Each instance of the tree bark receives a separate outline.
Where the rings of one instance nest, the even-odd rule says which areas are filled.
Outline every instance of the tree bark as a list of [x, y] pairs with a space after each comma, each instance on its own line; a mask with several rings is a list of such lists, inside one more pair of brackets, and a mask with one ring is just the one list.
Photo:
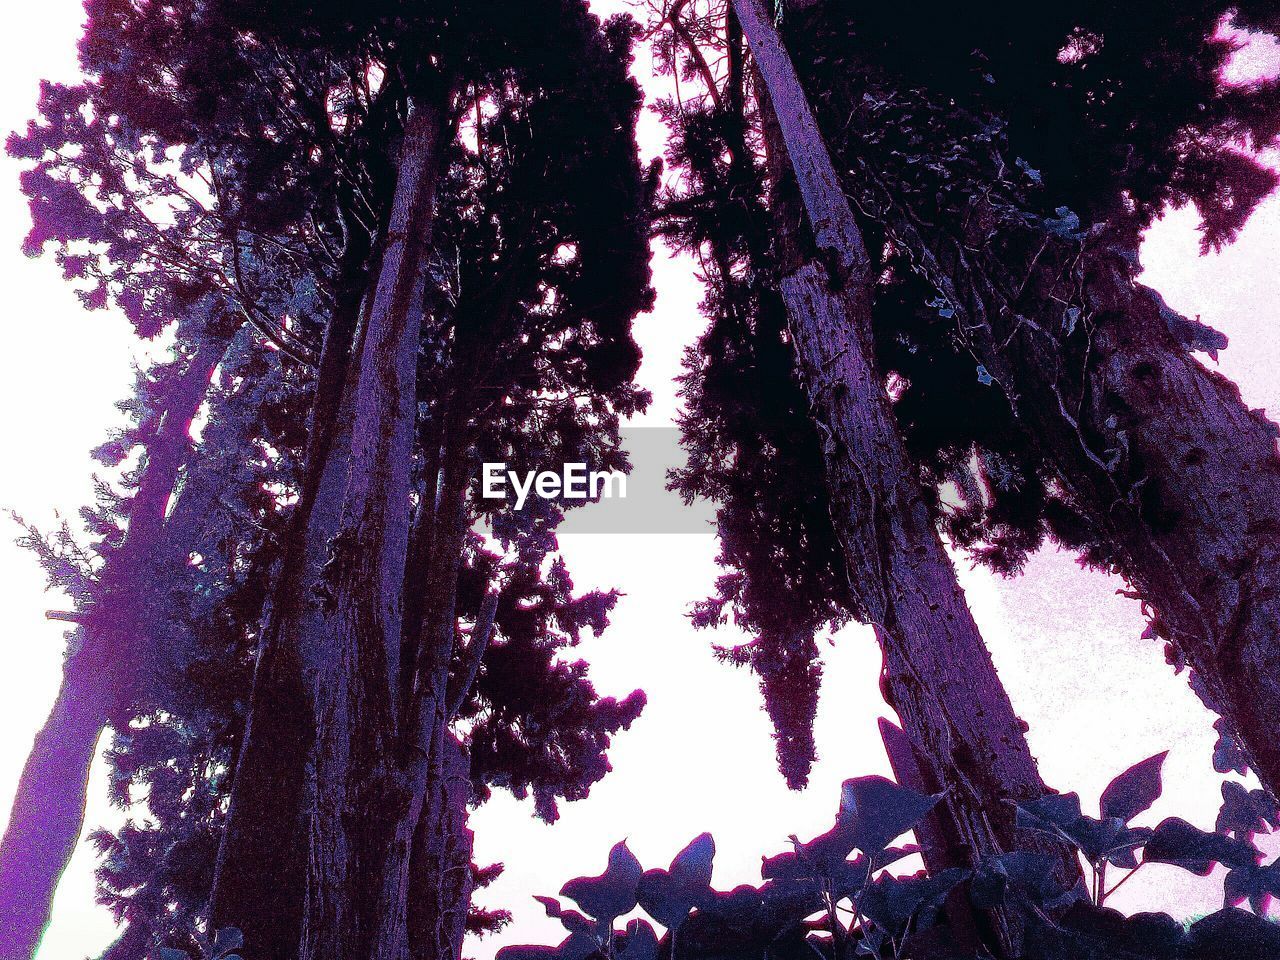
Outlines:
[[[337, 528], [350, 446], [351, 394], [345, 361], [335, 370], [349, 386], [342, 388], [336, 415], [328, 425], [315, 416], [297, 517], [280, 566], [259, 644], [243, 739], [232, 778], [231, 798], [210, 898], [210, 919], [214, 930], [233, 925], [244, 933], [246, 960], [296, 960], [301, 928], [306, 870], [306, 795], [314, 733], [311, 696], [302, 640], [320, 629], [319, 591], [330, 542]], [[333, 324], [341, 324], [359, 342], [357, 326], [336, 316]], [[324, 352], [338, 333], [331, 325]]]
[[472, 892], [471, 867], [474, 835], [467, 825], [468, 807], [472, 793], [469, 759], [464, 746], [447, 732], [442, 739], [441, 775], [431, 791], [414, 838], [410, 872], [410, 891], [408, 917], [410, 956], [413, 960], [460, 960], [467, 914]]
[[1133, 251], [1107, 237], [1068, 238], [1011, 218], [984, 197], [975, 196], [961, 223], [925, 223], [876, 172], [859, 165], [852, 178], [866, 205], [912, 253], [918, 269], [949, 300], [959, 335], [1008, 398], [1031, 443], [1043, 455], [1061, 486], [1092, 526], [1103, 559], [1127, 579], [1149, 609], [1157, 634], [1172, 643], [1175, 661], [1191, 666], [1210, 705], [1225, 718], [1249, 765], [1273, 796], [1280, 796], [1280, 469], [1276, 425], [1245, 405], [1235, 384], [1200, 364], [1170, 330], [1171, 313], [1156, 293], [1136, 282]]
[[407, 890], [408, 842], [417, 823], [411, 793], [401, 773], [398, 704], [401, 599], [409, 536], [411, 472], [416, 411], [416, 376], [422, 302], [447, 122], [446, 102], [420, 97], [413, 102], [405, 133], [392, 207], [355, 378], [350, 453], [340, 522], [323, 575], [323, 629], [304, 639], [315, 704], [314, 778], [309, 815], [307, 878], [300, 949], [301, 960], [342, 960], [407, 957], [407, 931], [401, 919]]
[[183, 373], [175, 383], [154, 436], [147, 445], [145, 465], [131, 504], [124, 543], [102, 573], [95, 607], [86, 612], [79, 648], [65, 663], [60, 691], [47, 721], [37, 735], [22, 774], [0, 849], [0, 960], [26, 960], [34, 955], [49, 919], [56, 886], [74, 852], [83, 827], [89, 772], [97, 745], [106, 726], [137, 679], [131, 673], [138, 665], [128, 646], [141, 641], [140, 587], [151, 580], [146, 567], [154, 556], [178, 474], [190, 450], [190, 430], [228, 341], [205, 332]]
[[345, 383], [334, 424], [321, 423], [321, 400], [332, 411], [334, 391], [317, 392], [307, 477], [300, 500], [297, 542], [285, 559], [260, 647], [249, 714], [211, 901], [212, 926], [237, 926], [244, 932], [248, 960], [373, 956], [373, 916], [385, 898], [379, 862], [405, 808], [394, 771], [401, 590], [408, 536], [409, 481], [416, 402], [416, 364], [435, 199], [448, 126], [447, 94], [415, 100], [405, 132], [390, 213], [348, 363], [335, 338], [335, 363], [322, 365]]
[[322, 572], [339, 519], [351, 440], [352, 382], [349, 373], [363, 334], [362, 313], [368, 281], [368, 237], [354, 230], [343, 253], [341, 281], [334, 313], [327, 327], [319, 363], [298, 500], [259, 641], [244, 734], [233, 775], [231, 799], [210, 897], [210, 918], [214, 930], [231, 925], [243, 931], [250, 960], [294, 960], [300, 935], [305, 868], [304, 791], [313, 736], [312, 714], [299, 638], [318, 628], [317, 598]]
[[58, 881], [74, 853], [83, 825], [88, 777], [96, 745], [108, 721], [101, 688], [79, 669], [75, 658], [66, 663], [62, 684], [48, 720], [37, 735], [22, 774], [9, 825], [0, 848], [0, 957], [4, 960], [26, 960], [34, 955], [51, 916], [51, 905]]
[[[1046, 792], [1025, 740], [1025, 724], [1016, 716], [969, 610], [910, 463], [881, 378], [872, 363], [870, 265], [861, 236], [791, 62], [761, 0], [734, 0], [733, 5], [749, 43], [778, 128], [770, 144], [775, 184], [780, 167], [788, 166], [803, 203], [817, 252], [807, 257], [782, 223], [783, 243], [792, 242], [780, 287], [787, 309], [799, 372], [824, 439], [824, 451], [833, 522], [842, 544], [859, 617], [874, 626], [885, 654], [885, 691], [918, 752], [917, 761], [926, 779], [947, 791], [942, 823], [951, 840], [945, 862], [928, 866], [972, 865], [983, 856], [1007, 851], [1018, 844], [1011, 801], [1034, 799]], [[1071, 876], [1080, 868], [1065, 850], [1054, 850]], [[1009, 950], [1013, 933], [1004, 929], [998, 939]], [[779, 138], [785, 145], [786, 165], [781, 163]]]

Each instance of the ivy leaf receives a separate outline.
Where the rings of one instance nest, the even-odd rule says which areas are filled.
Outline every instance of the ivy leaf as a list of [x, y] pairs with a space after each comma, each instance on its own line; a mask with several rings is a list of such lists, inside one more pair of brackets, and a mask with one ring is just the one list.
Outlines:
[[931, 877], [923, 874], [905, 878], [882, 874], [865, 890], [862, 907], [864, 915], [893, 936], [904, 929], [914, 918], [917, 930], [927, 929], [952, 890], [971, 875], [970, 871], [951, 867]]
[[870, 854], [880, 853], [894, 839], [915, 827], [941, 799], [942, 794], [930, 795], [922, 794], [882, 777], [868, 776], [847, 780], [843, 785], [837, 827], [846, 827], [855, 848]]
[[626, 929], [624, 942], [618, 954], [622, 960], [658, 960], [659, 948], [659, 942], [653, 927], [643, 919], [637, 918], [629, 922]]
[[554, 898], [536, 895], [533, 898], [542, 904], [548, 916], [560, 920], [562, 924], [570, 933], [594, 935], [596, 924], [579, 912], [572, 910], [564, 910], [558, 901]]
[[637, 888], [644, 869], [622, 840], [611, 849], [605, 871], [597, 877], [577, 878], [566, 883], [560, 893], [576, 902], [584, 911], [603, 925], [611, 925], [613, 920], [633, 910], [637, 904]]
[[1218, 833], [1234, 833], [1247, 836], [1260, 833], [1266, 833], [1280, 825], [1280, 812], [1275, 803], [1265, 791], [1258, 789], [1250, 791], [1236, 781], [1223, 781], [1221, 788], [1223, 802], [1218, 815], [1215, 828]]
[[1249, 843], [1219, 834], [1205, 832], [1178, 818], [1168, 818], [1156, 827], [1144, 850], [1144, 861], [1173, 864], [1200, 876], [1208, 876], [1216, 862], [1234, 868], [1247, 867], [1257, 864], [1256, 849]]
[[562, 960], [583, 960], [599, 951], [601, 945], [598, 939], [592, 935], [585, 933], [578, 932], [572, 934], [557, 947], [556, 955]]
[[1227, 906], [1236, 906], [1248, 899], [1252, 911], [1261, 916], [1267, 916], [1272, 899], [1280, 896], [1280, 858], [1271, 864], [1264, 866], [1254, 864], [1229, 870], [1224, 882], [1224, 895]]
[[639, 905], [654, 919], [668, 929], [675, 929], [685, 920], [690, 911], [705, 904], [711, 895], [710, 885], [715, 851], [714, 838], [708, 833], [704, 833], [692, 841], [674, 858], [668, 871], [657, 869], [645, 872], [638, 883], [637, 898]]
[[1280, 926], [1240, 909], [1226, 908], [1195, 922], [1189, 930], [1189, 939], [1184, 956], [1193, 960], [1224, 960], [1229, 957], [1238, 960], [1266, 960], [1280, 955]]
[[1071, 792], [1064, 794], [1047, 794], [1035, 800], [1019, 804], [1015, 816], [1015, 821], [1018, 828], [1042, 833], [1078, 844], [1068, 831], [1082, 816], [1078, 793]]
[[1213, 754], [1213, 765], [1216, 772], [1223, 773], [1234, 772], [1241, 775], [1246, 773], [1248, 768], [1243, 751], [1230, 730], [1227, 722], [1224, 718], [1220, 718], [1214, 722], [1214, 728], [1218, 735]]
[[1134, 817], [1150, 808], [1162, 793], [1162, 765], [1169, 752], [1164, 751], [1135, 764], [1113, 779], [1101, 795], [1101, 811], [1103, 819], [1116, 818], [1127, 824]]
[[971, 902], [980, 909], [993, 909], [1001, 905], [1010, 891], [1016, 891], [1024, 895], [1033, 905], [1042, 906], [1055, 901], [1067, 891], [1054, 876], [1055, 859], [1049, 855], [1023, 851], [1015, 851], [983, 860], [969, 885]]

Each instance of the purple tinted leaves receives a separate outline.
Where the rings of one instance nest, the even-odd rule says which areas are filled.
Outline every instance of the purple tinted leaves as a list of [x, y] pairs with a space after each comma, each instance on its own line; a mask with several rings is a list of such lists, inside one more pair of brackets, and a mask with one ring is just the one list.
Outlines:
[[500, 948], [496, 953], [497, 960], [553, 960], [560, 957], [560, 948], [542, 945], [513, 945]]
[[1241, 775], [1245, 774], [1248, 768], [1243, 751], [1233, 734], [1225, 718], [1220, 718], [1214, 722], [1214, 729], [1218, 734], [1213, 753], [1213, 765], [1216, 772], [1223, 773], [1234, 772]]
[[543, 905], [548, 916], [560, 920], [563, 926], [572, 934], [593, 934], [597, 926], [577, 911], [563, 909], [559, 902], [554, 898], [545, 896], [535, 895], [534, 899]]
[[1234, 833], [1247, 838], [1259, 833], [1266, 833], [1280, 825], [1280, 811], [1267, 793], [1260, 789], [1249, 791], [1236, 781], [1224, 781], [1221, 787], [1223, 802], [1218, 815], [1215, 830], [1220, 833]]
[[1187, 946], [1182, 956], [1207, 960], [1221, 960], [1228, 957], [1238, 960], [1262, 960], [1280, 956], [1280, 927], [1263, 918], [1239, 909], [1227, 908], [1200, 919], [1190, 927]]
[[613, 920], [633, 910], [637, 904], [637, 888], [644, 869], [623, 841], [615, 845], [610, 852], [606, 869], [600, 876], [588, 878], [577, 878], [566, 883], [561, 891], [561, 895], [571, 898], [585, 911], [603, 925], [611, 924]]
[[1139, 814], [1149, 809], [1162, 792], [1161, 769], [1169, 751], [1164, 751], [1134, 765], [1113, 779], [1101, 796], [1101, 812], [1103, 819], [1115, 818], [1126, 823]]
[[1236, 906], [1247, 900], [1252, 910], [1260, 916], [1266, 915], [1274, 898], [1280, 897], [1280, 859], [1268, 865], [1251, 864], [1231, 869], [1224, 880], [1224, 898], [1227, 906]]
[[992, 909], [1002, 904], [1011, 891], [1017, 891], [1038, 907], [1056, 900], [1065, 892], [1061, 883], [1054, 878], [1055, 859], [1047, 855], [1023, 851], [1015, 851], [984, 860], [972, 879], [970, 894], [973, 904], [981, 909]]
[[715, 849], [714, 838], [708, 833], [704, 833], [689, 843], [673, 860], [669, 871], [651, 870], [644, 873], [639, 882], [637, 890], [638, 903], [650, 916], [669, 929], [675, 929], [685, 920], [691, 910], [705, 905], [712, 896], [710, 886]]
[[1099, 820], [1081, 814], [1079, 797], [1075, 793], [1047, 795], [1031, 802], [1018, 805], [1016, 823], [1019, 828], [1045, 834], [1068, 841], [1080, 850], [1091, 863], [1097, 864], [1104, 859], [1119, 866], [1134, 867], [1137, 862], [1133, 851], [1145, 842], [1150, 833], [1148, 828], [1128, 828], [1123, 820], [1115, 817]]
[[1178, 818], [1167, 818], [1156, 827], [1144, 850], [1144, 862], [1166, 863], [1178, 866], [1200, 876], [1208, 876], [1216, 862], [1234, 868], [1249, 867], [1257, 863], [1257, 852], [1251, 844], [1229, 837], [1203, 831]]
[[1060, 838], [1069, 839], [1068, 829], [1082, 818], [1079, 795], [1073, 792], [1064, 794], [1048, 794], [1036, 800], [1017, 805], [1016, 824], [1020, 829], [1036, 831]]
[[914, 929], [919, 930], [928, 928], [951, 890], [970, 876], [970, 871], [952, 868], [943, 871], [932, 877], [923, 874], [900, 879], [885, 873], [866, 889], [861, 907], [863, 914], [878, 926], [895, 936], [914, 922]]
[[716, 849], [714, 839], [710, 833], [703, 833], [690, 842], [673, 860], [670, 869], [671, 876], [687, 883], [706, 887], [710, 886]]
[[645, 920], [637, 918], [629, 922], [618, 955], [622, 960], [658, 960], [659, 943], [653, 927]]
[[870, 776], [847, 780], [843, 785], [836, 830], [846, 829], [854, 847], [870, 854], [882, 850], [895, 838], [910, 830], [937, 804], [942, 795], [924, 795], [879, 776]]

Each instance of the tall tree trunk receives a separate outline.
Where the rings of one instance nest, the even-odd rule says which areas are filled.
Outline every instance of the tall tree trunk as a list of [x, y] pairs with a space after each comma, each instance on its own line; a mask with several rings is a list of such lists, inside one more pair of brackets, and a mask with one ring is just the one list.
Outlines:
[[1273, 795], [1280, 796], [1280, 469], [1275, 425], [1243, 402], [1235, 384], [1200, 365], [1169, 328], [1181, 322], [1154, 292], [1135, 281], [1136, 259], [1126, 244], [1107, 237], [1075, 239], [1013, 219], [985, 198], [975, 196], [962, 222], [937, 224], [935, 217], [919, 217], [879, 173], [858, 162], [852, 185], [952, 306], [958, 334], [1005, 393], [1033, 445], [1097, 533], [1103, 558], [1128, 579], [1150, 610], [1156, 631], [1200, 678], [1206, 699], [1226, 720], [1248, 763]]
[[253, 960], [293, 960], [299, 939], [305, 871], [303, 802], [313, 730], [298, 638], [317, 627], [315, 602], [322, 569], [339, 519], [349, 453], [352, 409], [351, 358], [360, 346], [362, 308], [369, 279], [370, 238], [362, 231], [352, 230], [343, 252], [335, 310], [327, 326], [317, 372], [300, 492], [260, 638], [244, 734], [232, 779], [232, 795], [210, 898], [210, 918], [215, 929], [233, 925], [243, 932]]
[[[449, 668], [455, 644], [457, 582], [467, 535], [466, 500], [468, 485], [467, 433], [461, 424], [454, 423], [446, 437], [441, 462], [440, 486], [429, 541], [421, 624], [411, 651], [415, 659], [411, 701], [406, 704], [397, 753], [400, 763], [396, 770], [398, 817], [381, 869], [385, 891], [376, 934], [376, 960], [408, 960], [416, 951], [446, 950], [444, 905], [436, 888], [444, 889], [447, 860], [442, 853], [458, 840], [447, 832], [452, 821], [441, 806], [453, 788], [449, 784], [453, 737], [449, 730]], [[420, 894], [433, 897], [440, 908], [433, 915], [429, 904], [413, 904]], [[429, 935], [420, 928], [424, 916], [433, 916], [436, 921]]]
[[210, 380], [225, 352], [227, 340], [204, 331], [185, 372], [174, 382], [154, 438], [147, 444], [145, 466], [132, 500], [124, 543], [102, 573], [94, 608], [84, 613], [80, 647], [64, 664], [62, 684], [48, 719], [37, 735], [23, 770], [0, 849], [0, 960], [25, 960], [34, 955], [49, 919], [57, 883], [73, 854], [83, 827], [89, 772], [96, 747], [107, 724], [136, 681], [132, 645], [141, 642], [140, 586], [152, 580], [146, 566], [153, 559], [177, 476], [190, 450], [190, 428], [206, 396]]
[[[335, 360], [320, 365], [330, 387], [319, 384], [295, 544], [285, 557], [260, 647], [249, 714], [209, 911], [214, 927], [238, 926], [245, 934], [247, 960], [372, 956], [370, 913], [378, 910], [380, 885], [370, 875], [400, 817], [393, 756], [401, 587], [408, 535], [409, 479], [416, 398], [416, 367], [427, 259], [448, 121], [447, 96], [416, 99], [406, 126], [391, 209], [358, 327], [336, 316], [356, 345], [343, 352], [340, 331], [331, 330]], [[321, 401], [335, 416], [331, 424], [322, 423]], [[335, 406], [334, 378], [346, 383]]]
[[390, 931], [383, 926], [385, 916], [402, 916], [407, 892], [408, 841], [418, 822], [411, 789], [403, 777], [398, 700], [402, 588], [409, 541], [411, 476], [417, 403], [416, 375], [426, 271], [449, 114], [444, 99], [418, 97], [410, 109], [382, 256], [354, 381], [351, 446], [340, 522], [322, 578], [324, 620], [321, 631], [305, 639], [307, 664], [314, 673], [315, 720], [314, 777], [311, 796], [306, 893], [300, 951], [301, 960], [355, 960], [367, 957], [407, 957], [407, 930], [401, 921]]
[[[338, 525], [350, 448], [351, 398], [349, 359], [362, 332], [356, 320], [362, 297], [347, 297], [329, 327], [322, 357], [301, 493], [260, 639], [242, 743], [233, 774], [231, 797], [210, 899], [210, 920], [215, 929], [234, 925], [244, 933], [247, 960], [295, 960], [301, 929], [306, 870], [306, 790], [314, 732], [312, 706], [301, 640], [320, 628], [318, 593], [330, 543]], [[336, 392], [338, 404], [321, 399]]]
[[[776, 182], [781, 140], [818, 250], [804, 257], [794, 237], [781, 285], [800, 373], [823, 437], [833, 522], [842, 544], [860, 619], [873, 624], [885, 654], [885, 689], [918, 753], [918, 764], [929, 783], [947, 791], [944, 827], [950, 838], [947, 861], [970, 865], [982, 856], [1010, 850], [1016, 843], [1012, 801], [1031, 799], [1046, 792], [1025, 739], [1025, 725], [1015, 714], [972, 617], [924, 499], [896, 425], [882, 378], [872, 365], [870, 265], [861, 236], [788, 55], [761, 0], [733, 0], [765, 87], [778, 132], [769, 138]], [[1078, 866], [1065, 851], [1058, 851], [1065, 870], [1078, 875]], [[1005, 930], [999, 939], [1008, 950], [1011, 934]]]
[[96, 745], [107, 723], [108, 710], [95, 673], [83, 671], [74, 657], [65, 664], [62, 684], [49, 717], [37, 735], [20, 780], [11, 818], [0, 849], [0, 959], [26, 960], [34, 955], [50, 918], [52, 901], [59, 878], [73, 855], [83, 826], [88, 777]]
[[464, 747], [453, 735], [445, 733], [441, 740], [441, 775], [431, 788], [414, 838], [410, 872], [410, 891], [408, 917], [410, 956], [413, 960], [461, 960], [466, 918], [472, 892], [471, 867], [474, 835], [467, 825], [468, 807], [472, 793], [469, 758]]

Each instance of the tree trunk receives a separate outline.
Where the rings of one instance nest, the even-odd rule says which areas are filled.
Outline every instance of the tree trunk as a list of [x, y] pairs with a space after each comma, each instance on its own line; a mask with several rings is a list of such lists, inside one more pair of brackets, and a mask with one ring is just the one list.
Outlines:
[[473, 836], [467, 825], [468, 807], [472, 792], [469, 758], [463, 745], [447, 732], [442, 739], [441, 777], [433, 786], [414, 838], [410, 872], [410, 889], [408, 921], [411, 960], [461, 960], [466, 918], [472, 892], [471, 871]]
[[1150, 609], [1157, 633], [1173, 645], [1176, 661], [1189, 665], [1202, 681], [1203, 695], [1226, 720], [1249, 765], [1272, 794], [1280, 797], [1280, 468], [1275, 425], [1243, 403], [1237, 386], [1195, 360], [1170, 330], [1171, 313], [1157, 294], [1136, 282], [1133, 252], [1107, 238], [1071, 239], [1011, 218], [983, 197], [974, 197], [961, 225], [917, 215], [877, 172], [859, 165], [852, 178], [864, 201], [911, 252], [919, 270], [950, 301], [959, 335], [1005, 393], [1029, 438], [1095, 531], [1103, 559], [1126, 577]]
[[313, 734], [312, 715], [299, 638], [318, 628], [317, 590], [339, 519], [350, 447], [352, 410], [351, 357], [359, 348], [364, 294], [369, 282], [367, 238], [357, 230], [347, 241], [337, 305], [325, 333], [310, 416], [304, 474], [259, 644], [244, 734], [232, 779], [232, 793], [210, 898], [210, 919], [215, 930], [230, 925], [243, 931], [250, 960], [294, 960], [299, 942], [305, 872], [304, 793]]
[[25, 960], [34, 955], [49, 919], [57, 882], [71, 859], [83, 827], [88, 777], [96, 746], [107, 724], [134, 685], [137, 660], [130, 647], [140, 642], [139, 587], [152, 579], [146, 567], [155, 554], [170, 497], [190, 447], [190, 429], [206, 395], [210, 380], [225, 351], [228, 340], [205, 333], [183, 374], [175, 382], [154, 437], [147, 445], [144, 469], [131, 502], [125, 541], [102, 573], [95, 607], [86, 612], [79, 649], [65, 663], [61, 687], [49, 718], [38, 733], [23, 771], [0, 849], [0, 960]]
[[[451, 795], [449, 764], [454, 762], [453, 736], [449, 731], [449, 669], [455, 644], [457, 580], [466, 538], [466, 497], [468, 486], [465, 430], [455, 424], [446, 440], [442, 457], [440, 485], [429, 541], [422, 623], [412, 653], [416, 657], [415, 679], [400, 735], [396, 781], [403, 806], [381, 868], [388, 895], [383, 897], [376, 938], [376, 960], [406, 960], [424, 950], [432, 957], [452, 943], [446, 936], [446, 906], [436, 888], [444, 889], [449, 860], [443, 855], [457, 840], [449, 835], [446, 797]], [[411, 902], [421, 895], [427, 895], [436, 906]], [[423, 931], [424, 916], [433, 920], [431, 932]]]
[[[817, 250], [806, 258], [782, 222], [783, 241], [793, 244], [780, 286], [787, 309], [799, 372], [822, 434], [833, 522], [842, 544], [860, 618], [874, 625], [885, 654], [885, 689], [916, 749], [923, 776], [947, 792], [943, 824], [952, 841], [942, 865], [967, 864], [1016, 846], [1012, 801], [1031, 799], [1046, 792], [1025, 739], [1025, 725], [1015, 714], [972, 617], [928, 509], [896, 425], [886, 390], [871, 360], [871, 275], [863, 242], [794, 69], [761, 0], [734, 0], [734, 7], [749, 43], [802, 200]], [[780, 158], [779, 135], [767, 136], [776, 184]], [[1065, 870], [1077, 876], [1079, 867], [1065, 851], [1057, 850]], [[1009, 931], [999, 937], [1008, 950]]]
[[407, 958], [407, 928], [398, 920], [387, 930], [384, 918], [402, 916], [407, 888], [408, 844], [418, 820], [402, 773], [397, 709], [403, 577], [409, 542], [411, 474], [417, 402], [416, 375], [426, 271], [447, 122], [446, 104], [419, 98], [410, 110], [379, 273], [371, 297], [367, 324], [354, 381], [351, 444], [341, 518], [322, 577], [323, 629], [304, 639], [309, 670], [314, 671], [315, 722], [314, 777], [309, 818], [307, 879], [300, 950], [301, 960], [356, 960], [364, 957]]
[[[383, 899], [380, 862], [406, 806], [395, 781], [395, 666], [399, 659], [401, 582], [408, 536], [409, 485], [423, 288], [447, 125], [446, 97], [415, 102], [406, 128], [391, 211], [349, 363], [321, 364], [345, 383], [334, 424], [322, 423], [318, 388], [307, 467], [295, 544], [283, 563], [258, 658], [251, 704], [211, 901], [212, 926], [241, 928], [248, 960], [373, 956], [372, 920]], [[326, 408], [335, 409], [330, 388]]]
[[[329, 544], [337, 528], [350, 446], [351, 390], [347, 388], [324, 438], [321, 423], [312, 423], [313, 436], [296, 521], [278, 573], [258, 650], [244, 733], [232, 780], [231, 797], [210, 899], [210, 923], [215, 930], [232, 925], [243, 932], [246, 960], [295, 960], [300, 936], [306, 871], [306, 793], [314, 731], [311, 696], [301, 640], [321, 627], [317, 599]], [[347, 367], [344, 363], [339, 373], [345, 380]]]
[[4, 960], [27, 960], [35, 953], [51, 914], [51, 905], [58, 881], [74, 852], [83, 826], [88, 776], [97, 743], [108, 719], [100, 687], [81, 671], [75, 658], [66, 663], [62, 685], [48, 720], [37, 735], [22, 774], [9, 825], [0, 848], [0, 957]]

